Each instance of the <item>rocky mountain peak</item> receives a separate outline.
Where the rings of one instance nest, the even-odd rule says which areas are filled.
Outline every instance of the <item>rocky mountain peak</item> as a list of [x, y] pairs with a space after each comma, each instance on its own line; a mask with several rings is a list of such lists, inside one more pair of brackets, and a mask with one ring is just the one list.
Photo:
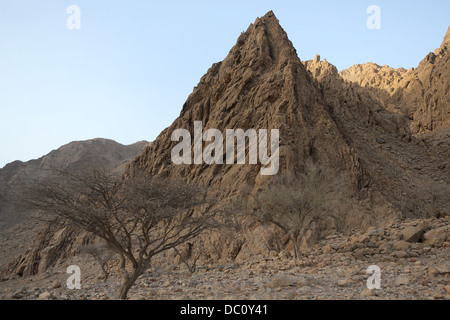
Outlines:
[[248, 67], [255, 71], [267, 69], [275, 65], [281, 65], [285, 64], [289, 61], [299, 61], [296, 50], [276, 17], [271, 10], [265, 16], [256, 19], [254, 23], [250, 25], [248, 29], [240, 35], [235, 46], [231, 49], [229, 54], [223, 62], [221, 70], [228, 69], [233, 66]]
[[313, 63], [319, 63], [321, 60], [321, 58], [319, 54], [316, 54], [313, 60]]

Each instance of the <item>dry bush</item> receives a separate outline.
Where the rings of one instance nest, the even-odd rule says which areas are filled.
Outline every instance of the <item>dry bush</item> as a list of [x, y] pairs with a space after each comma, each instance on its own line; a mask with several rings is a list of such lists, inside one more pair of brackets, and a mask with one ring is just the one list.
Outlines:
[[333, 204], [344, 199], [341, 191], [342, 185], [342, 181], [313, 165], [307, 165], [301, 179], [292, 183], [280, 182], [276, 182], [253, 197], [258, 207], [253, 210], [253, 215], [259, 221], [263, 223], [271, 223], [282, 229], [289, 237], [293, 245], [294, 251], [294, 258], [298, 258], [301, 254], [300, 249], [300, 241], [309, 229], [312, 223], [328, 217], [332, 217], [337, 221], [342, 220], [333, 208]]

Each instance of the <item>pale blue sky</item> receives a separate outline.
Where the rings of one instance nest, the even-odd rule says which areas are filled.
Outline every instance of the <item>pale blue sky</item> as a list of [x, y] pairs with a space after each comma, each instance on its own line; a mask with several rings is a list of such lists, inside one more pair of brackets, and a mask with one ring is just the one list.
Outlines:
[[[318, 53], [342, 70], [356, 63], [372, 62], [406, 68], [415, 67], [426, 54], [439, 46], [449, 25], [450, 0], [412, 1], [349, 0], [345, 1], [244, 1], [145, 1], [139, 0], [115, 1], [93, 0], [0, 0], [0, 167], [14, 160], [28, 160], [39, 157], [71, 141], [100, 137], [113, 139], [126, 145], [140, 140], [152, 140], [178, 116], [183, 104], [201, 77], [213, 63], [223, 60], [240, 34], [259, 16], [272, 9], [295, 46], [301, 59], [308, 60]], [[381, 30], [370, 30], [366, 27], [367, 7], [374, 4], [381, 8]], [[78, 5], [81, 10], [81, 30], [68, 30], [66, 25], [68, 5]]]

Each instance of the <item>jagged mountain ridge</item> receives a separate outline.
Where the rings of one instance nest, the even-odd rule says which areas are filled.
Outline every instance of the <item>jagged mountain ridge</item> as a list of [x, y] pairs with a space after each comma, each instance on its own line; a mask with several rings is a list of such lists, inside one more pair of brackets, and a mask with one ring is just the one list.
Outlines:
[[362, 87], [372, 90], [373, 94], [378, 96], [379, 101], [384, 104], [387, 109], [392, 111], [398, 110], [411, 120], [410, 125], [411, 132], [414, 134], [428, 132], [438, 129], [448, 127], [450, 121], [450, 26], [441, 46], [426, 56], [419, 64], [417, 68], [408, 70], [402, 68], [396, 69], [385, 66], [381, 67], [373, 63], [368, 63], [361, 65], [356, 65], [340, 72], [343, 79], [357, 84]]

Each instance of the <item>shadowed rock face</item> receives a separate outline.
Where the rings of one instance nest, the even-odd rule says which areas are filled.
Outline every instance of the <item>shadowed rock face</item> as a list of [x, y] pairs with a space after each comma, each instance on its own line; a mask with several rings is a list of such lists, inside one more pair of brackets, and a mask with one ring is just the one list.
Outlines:
[[417, 69], [395, 69], [370, 63], [354, 66], [338, 73], [336, 68], [325, 60], [321, 61], [319, 57], [303, 63], [319, 83], [326, 103], [331, 108], [341, 132], [355, 150], [371, 179], [371, 187], [378, 190], [407, 217], [419, 216], [424, 213], [431, 215], [439, 215], [449, 213], [450, 205], [447, 194], [450, 189], [450, 170], [448, 163], [450, 152], [449, 138], [450, 134], [449, 118], [450, 114], [449, 73], [450, 64], [449, 53], [446, 43], [449, 35], [447, 34], [441, 48], [430, 54], [420, 63]]

